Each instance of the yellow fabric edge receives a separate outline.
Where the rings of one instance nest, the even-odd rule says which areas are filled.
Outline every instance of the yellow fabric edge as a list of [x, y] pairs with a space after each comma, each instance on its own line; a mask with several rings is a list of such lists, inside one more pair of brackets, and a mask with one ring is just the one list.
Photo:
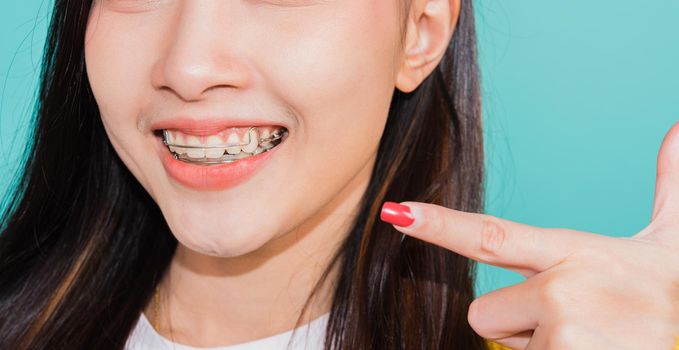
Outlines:
[[489, 350], [511, 350], [510, 348], [502, 346], [502, 345], [495, 343], [489, 340], [486, 340], [488, 347]]

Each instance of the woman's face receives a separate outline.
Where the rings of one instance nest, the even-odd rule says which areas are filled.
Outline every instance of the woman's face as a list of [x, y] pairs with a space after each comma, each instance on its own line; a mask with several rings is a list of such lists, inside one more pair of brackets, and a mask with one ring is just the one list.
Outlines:
[[[399, 0], [95, 0], [90, 14], [85, 43], [86, 69], [108, 137], [121, 159], [158, 204], [173, 233], [182, 244], [198, 252], [221, 256], [238, 256], [252, 251], [294, 229], [315, 215], [357, 177], [370, 175], [387, 116], [398, 67], [400, 34]], [[236, 135], [247, 141], [247, 129], [255, 125], [259, 134], [283, 126], [289, 131], [281, 143], [270, 151], [225, 165], [193, 165], [175, 159], [160, 138], [158, 129], [169, 129], [179, 144], [190, 145], [225, 142]]]

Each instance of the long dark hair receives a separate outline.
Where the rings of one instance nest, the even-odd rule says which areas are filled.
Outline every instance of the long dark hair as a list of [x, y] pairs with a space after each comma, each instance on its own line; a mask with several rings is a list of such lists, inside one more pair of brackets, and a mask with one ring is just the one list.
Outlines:
[[[44, 53], [38, 104], [22, 172], [3, 203], [4, 211], [0, 225], [0, 345], [1, 349], [121, 349], [170, 262], [177, 244], [158, 207], [117, 156], [106, 135], [86, 74], [84, 62], [84, 35], [92, 1], [56, 0]], [[483, 157], [479, 84], [472, 0], [462, 0], [460, 18], [448, 51], [433, 73], [414, 91], [406, 94], [395, 89], [375, 168], [352, 229], [331, 265], [339, 268], [327, 336], [326, 349], [486, 349], [484, 340], [473, 331], [467, 321], [468, 304], [473, 300], [474, 264], [470, 260], [441, 248], [409, 238], [403, 239], [393, 228], [377, 219], [382, 201], [419, 200], [475, 213], [483, 209]]]

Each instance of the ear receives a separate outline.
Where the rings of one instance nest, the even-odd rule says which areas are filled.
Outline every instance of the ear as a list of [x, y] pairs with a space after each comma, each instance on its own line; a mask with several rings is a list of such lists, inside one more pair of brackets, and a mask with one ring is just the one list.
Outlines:
[[460, 9], [460, 0], [414, 0], [408, 15], [404, 44], [395, 81], [396, 88], [404, 92], [408, 93], [416, 89], [419, 85], [437, 66], [446, 52], [458, 20]]

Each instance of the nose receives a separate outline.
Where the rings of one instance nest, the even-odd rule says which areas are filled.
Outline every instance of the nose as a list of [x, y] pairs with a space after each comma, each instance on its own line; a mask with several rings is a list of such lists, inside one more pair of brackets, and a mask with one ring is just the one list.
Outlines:
[[167, 18], [173, 18], [167, 24], [165, 34], [162, 39], [165, 44], [162, 53], [154, 64], [152, 72], [152, 83], [155, 88], [169, 90], [185, 101], [197, 101], [205, 98], [208, 91], [223, 88], [230, 89], [246, 87], [250, 82], [250, 74], [243, 60], [243, 52], [236, 40], [238, 36], [238, 24], [235, 19], [239, 17], [228, 11], [236, 11], [233, 5], [239, 2], [219, 0], [206, 1], [180, 0]]

